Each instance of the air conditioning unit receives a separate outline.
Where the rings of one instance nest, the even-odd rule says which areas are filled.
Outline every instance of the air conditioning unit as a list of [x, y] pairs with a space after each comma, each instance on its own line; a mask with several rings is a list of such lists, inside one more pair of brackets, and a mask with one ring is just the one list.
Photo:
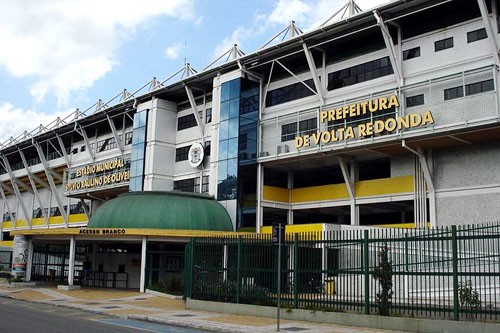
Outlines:
[[288, 153], [289, 151], [289, 146], [285, 144], [281, 145], [278, 145], [277, 148], [277, 152], [278, 156], [280, 154]]
[[269, 152], [265, 151], [263, 151], [259, 153], [259, 157], [265, 157], [269, 156]]

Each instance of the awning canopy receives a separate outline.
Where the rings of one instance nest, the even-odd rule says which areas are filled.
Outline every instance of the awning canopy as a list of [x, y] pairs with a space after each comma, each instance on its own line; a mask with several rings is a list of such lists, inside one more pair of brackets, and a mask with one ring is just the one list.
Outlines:
[[149, 191], [145, 192], [129, 192], [105, 203], [94, 212], [88, 224], [88, 228], [132, 228], [155, 229], [196, 230], [219, 231], [233, 231], [233, 226], [227, 211], [218, 202], [208, 195], [174, 191], [168, 192], [160, 192]]

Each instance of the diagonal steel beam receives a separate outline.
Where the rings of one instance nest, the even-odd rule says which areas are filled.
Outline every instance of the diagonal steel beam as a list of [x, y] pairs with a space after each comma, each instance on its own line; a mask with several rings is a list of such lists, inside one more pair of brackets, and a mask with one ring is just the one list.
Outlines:
[[491, 51], [495, 65], [498, 67], [500, 67], [499, 49], [496, 35], [493, 31], [489, 17], [488, 11], [484, 0], [477, 0], [481, 15], [487, 34], [489, 43], [490, 43]]
[[204, 127], [199, 116], [195, 99], [192, 90], [189, 86], [186, 85], [185, 88], [190, 104], [193, 110], [196, 121], [198, 125], [198, 128], [202, 138], [204, 135]]
[[0, 185], [0, 194], [4, 202], [7, 207], [8, 213], [10, 217], [10, 219], [14, 224], [14, 228], [16, 225], [16, 219], [13, 214], [11, 209], [8, 203], [7, 198], [4, 191], [4, 187], [6, 187], [7, 186], [2, 183]]
[[95, 153], [92, 151], [88, 137], [85, 130], [81, 125], [76, 122], [75, 123], [74, 128], [75, 132], [76, 132], [81, 135], [84, 140], [85, 144], [87, 148], [87, 151], [93, 163], [95, 160]]
[[38, 190], [29, 165], [28, 164], [24, 154], [20, 148], [18, 148], [19, 153], [21, 157], [23, 164], [27, 172], [27, 174], [32, 190], [42, 212], [42, 214], [47, 225], [48, 225], [48, 215], [45, 210], [45, 207], [38, 193]]
[[52, 172], [49, 168], [45, 155], [39, 143], [34, 140], [32, 142], [36, 149], [40, 158], [43, 167], [53, 196], [55, 197], [57, 205], [65, 223], [66, 227], [68, 226], [68, 218], [67, 213], [64, 209], [64, 206], [54, 181]]
[[355, 196], [354, 183], [350, 174], [348, 168], [346, 161], [344, 158], [338, 157], [338, 159], [344, 179], [349, 195], [350, 199], [355, 199]]
[[320, 106], [323, 106], [325, 102], [324, 96], [324, 92], [320, 82], [315, 63], [311, 52], [308, 48], [305, 42], [302, 43], [302, 44], [304, 51], [308, 64], [314, 84], [316, 89], [318, 98], [320, 102]]
[[62, 155], [64, 159], [67, 166], [68, 167], [70, 167], [70, 161], [63, 142], [62, 139], [59, 134], [55, 133], [56, 136], [62, 152]]
[[10, 181], [12, 185], [12, 188], [27, 221], [29, 226], [31, 227], [31, 215], [33, 214], [28, 214], [28, 211], [25, 205], [18, 187], [17, 182], [14, 176], [9, 162], [7, 157], [6, 156], [2, 154], [0, 157], [3, 161], [3, 165], [7, 171]]
[[309, 86], [302, 80], [298, 77], [290, 70], [285, 66], [278, 60], [276, 60], [276, 64], [277, 63], [283, 68], [298, 81], [302, 84], [308, 89], [316, 95], [320, 94], [317, 92]]
[[401, 55], [397, 56], [396, 48], [395, 47], [391, 36], [387, 26], [379, 12], [375, 10], [373, 13], [377, 21], [377, 25], [380, 27], [385, 44], [388, 51], [389, 58], [395, 74], [398, 86], [403, 86], [403, 76], [401, 62]]
[[113, 120], [110, 117], [108, 113], [106, 113], [106, 117], [108, 121], [109, 124], [118, 147], [119, 148], [121, 153], [123, 154], [124, 150], [124, 138], [123, 135], [121, 140], [119, 137], [119, 135], [115, 125], [114, 124]]

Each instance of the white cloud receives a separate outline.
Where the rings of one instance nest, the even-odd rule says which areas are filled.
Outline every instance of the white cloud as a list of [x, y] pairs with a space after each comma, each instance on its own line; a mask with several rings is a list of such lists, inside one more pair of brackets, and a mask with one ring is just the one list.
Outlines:
[[268, 18], [269, 22], [285, 25], [289, 23], [293, 20], [298, 21], [303, 21], [306, 15], [311, 11], [311, 7], [306, 2], [299, 0], [279, 0], [276, 6], [273, 11]]
[[175, 44], [165, 49], [165, 56], [169, 59], [176, 59], [179, 57], [179, 53], [182, 47], [182, 43], [175, 43]]
[[23, 134], [26, 129], [28, 133], [36, 129], [41, 125], [46, 126], [50, 124], [55, 125], [56, 118], [65, 119], [72, 111], [66, 111], [58, 113], [50, 114], [43, 113], [32, 110], [27, 110], [16, 107], [10, 103], [6, 102], [0, 103], [0, 113], [2, 116], [2, 123], [0, 127], [0, 143], [4, 143], [6, 141], [12, 136], [16, 137]]
[[[277, 0], [271, 12], [267, 14], [259, 12], [254, 15], [252, 26], [243, 27], [241, 26], [234, 30], [230, 36], [226, 36], [215, 48], [213, 53], [217, 57], [224, 53], [234, 44], [238, 44], [242, 49], [245, 42], [252, 38], [260, 38], [267, 35], [267, 40], [262, 42], [261, 45], [271, 38], [282, 29], [286, 27], [291, 21], [295, 21], [297, 26], [303, 31], [306, 31], [317, 28], [347, 3], [347, 0]], [[389, 2], [391, 0], [356, 0], [356, 2], [362, 10], [368, 10], [381, 4]], [[246, 50], [248, 54], [257, 50]], [[334, 18], [340, 20], [340, 14]]]
[[30, 88], [32, 96], [39, 101], [43, 100], [47, 93], [54, 93], [57, 98], [59, 107], [64, 107], [72, 93], [90, 87], [94, 82], [108, 73], [118, 62], [116, 54], [120, 45], [140, 27], [147, 26], [150, 20], [160, 16], [168, 16], [180, 19], [195, 19], [192, 14], [194, 6], [193, 0], [171, 0], [165, 1], [145, 0], [140, 2], [133, 0], [93, 0], [79, 1], [57, 0], [28, 0], [24, 1], [3, 1], [0, 13], [0, 65], [11, 75], [17, 78], [28, 78], [34, 82]]
[[231, 35], [224, 38], [221, 43], [220, 43], [214, 48], [213, 55], [213, 61], [219, 57], [232, 48], [234, 44], [237, 44], [240, 49], [242, 49], [243, 41], [247, 38], [252, 35], [252, 31], [243, 27], [240, 27], [233, 31]]

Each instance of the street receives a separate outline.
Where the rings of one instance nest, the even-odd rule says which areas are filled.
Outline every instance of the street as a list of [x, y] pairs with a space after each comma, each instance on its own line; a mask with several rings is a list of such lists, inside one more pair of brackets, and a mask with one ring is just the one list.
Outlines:
[[33, 332], [44, 333], [61, 333], [65, 332], [80, 333], [86, 333], [90, 332], [97, 333], [138, 332], [184, 333], [207, 332], [204, 331], [132, 320], [81, 311], [76, 309], [55, 306], [47, 304], [27, 302], [6, 298], [0, 298], [0, 307], [3, 309], [0, 312], [0, 332], [14, 332], [19, 333], [24, 332], [29, 333]]

